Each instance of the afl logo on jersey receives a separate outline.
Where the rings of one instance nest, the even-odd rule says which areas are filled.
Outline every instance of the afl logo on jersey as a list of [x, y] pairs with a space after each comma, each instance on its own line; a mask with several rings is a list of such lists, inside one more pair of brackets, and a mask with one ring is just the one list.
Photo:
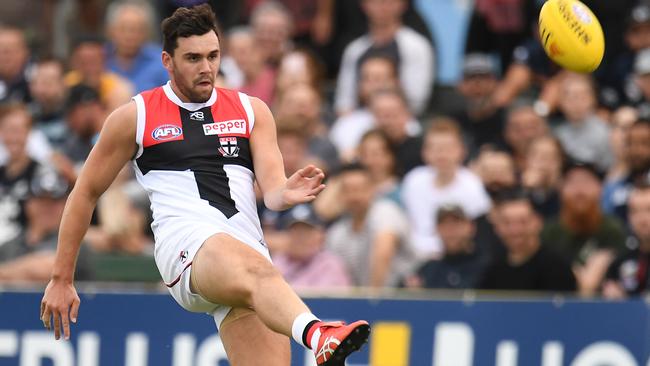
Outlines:
[[166, 124], [167, 125], [162, 125], [158, 127], [152, 131], [152, 139], [159, 141], [164, 141], [173, 139], [182, 135], [182, 129], [178, 126]]

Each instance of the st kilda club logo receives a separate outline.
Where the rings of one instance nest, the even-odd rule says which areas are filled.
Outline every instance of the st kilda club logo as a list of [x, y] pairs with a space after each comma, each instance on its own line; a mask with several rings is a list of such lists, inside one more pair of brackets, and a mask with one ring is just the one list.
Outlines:
[[227, 157], [232, 158], [237, 157], [240, 149], [237, 145], [237, 137], [220, 137], [219, 140], [221, 146], [217, 149], [222, 155], [223, 157]]

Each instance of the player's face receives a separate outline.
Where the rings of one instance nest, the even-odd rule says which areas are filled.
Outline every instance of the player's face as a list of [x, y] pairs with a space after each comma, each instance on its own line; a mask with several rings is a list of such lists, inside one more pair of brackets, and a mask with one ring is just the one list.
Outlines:
[[215, 86], [215, 82], [220, 62], [220, 50], [219, 39], [214, 31], [210, 31], [204, 34], [178, 38], [177, 45], [173, 55], [163, 52], [163, 63], [165, 67], [170, 73], [173, 82], [184, 97], [190, 102], [197, 103], [202, 103], [207, 101], [210, 97]]

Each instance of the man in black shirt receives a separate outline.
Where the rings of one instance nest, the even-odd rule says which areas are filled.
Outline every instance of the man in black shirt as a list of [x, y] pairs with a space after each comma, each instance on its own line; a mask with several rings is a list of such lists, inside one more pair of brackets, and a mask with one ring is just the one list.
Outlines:
[[618, 257], [609, 267], [603, 287], [603, 295], [608, 298], [622, 298], [632, 295], [637, 295], [647, 290], [650, 283], [649, 275], [650, 253], [650, 184], [646, 183], [637, 186], [631, 191], [628, 202], [628, 216], [630, 225], [632, 229], [637, 247], [629, 252]]
[[443, 205], [438, 210], [436, 216], [436, 227], [444, 248], [444, 253], [442, 259], [432, 259], [423, 264], [414, 275], [406, 279], [406, 286], [411, 287], [438, 288], [456, 289], [475, 288], [485, 266], [483, 258], [478, 252], [473, 238], [477, 227], [472, 220], [466, 215], [461, 207], [457, 205]]
[[483, 276], [480, 287], [484, 289], [515, 290], [566, 291], [576, 291], [576, 279], [569, 265], [557, 255], [542, 246], [540, 238], [543, 223], [541, 217], [536, 213], [530, 200], [522, 193], [517, 191], [508, 193], [496, 198], [494, 202], [495, 227], [497, 234], [501, 239], [506, 247], [507, 253], [505, 257], [493, 261], [488, 267]]

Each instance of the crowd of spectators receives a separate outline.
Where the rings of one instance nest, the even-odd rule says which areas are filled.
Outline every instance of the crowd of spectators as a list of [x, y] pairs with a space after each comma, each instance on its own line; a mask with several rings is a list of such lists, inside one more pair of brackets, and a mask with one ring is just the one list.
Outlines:
[[[548, 291], [621, 299], [642, 293], [650, 284], [650, 4], [644, 0], [586, 1], [602, 22], [608, 47], [602, 65], [592, 74], [577, 74], [558, 68], [545, 55], [536, 34], [536, 16], [543, 2], [538, 0], [302, 0], [251, 0], [226, 2], [205, 0], [65, 0], [33, 1], [31, 12], [9, 0], [0, 6], [0, 284], [25, 281], [43, 283], [49, 278], [64, 202], [109, 113], [141, 91], [164, 84], [169, 78], [161, 63], [158, 23], [178, 7], [210, 2], [219, 19], [222, 52], [218, 86], [239, 90], [266, 102], [275, 114], [279, 146], [288, 176], [309, 162], [327, 171], [327, 187], [314, 203], [275, 213], [259, 204], [260, 219], [275, 263], [291, 284], [301, 289], [392, 288], [427, 288]], [[150, 280], [154, 242], [149, 226], [151, 219], [146, 193], [135, 183], [131, 166], [126, 166], [98, 203], [78, 261], [78, 280]]]

